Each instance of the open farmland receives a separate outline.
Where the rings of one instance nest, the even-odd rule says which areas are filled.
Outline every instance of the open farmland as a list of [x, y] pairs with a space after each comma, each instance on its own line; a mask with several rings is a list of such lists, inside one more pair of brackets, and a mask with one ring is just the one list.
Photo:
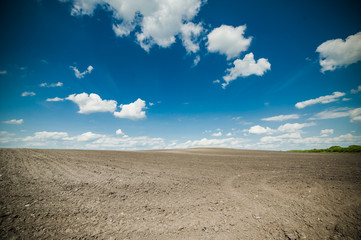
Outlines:
[[237, 150], [216, 148], [198, 148], [200, 149], [125, 152], [109, 151], [11, 149], [0, 149], [0, 239], [6, 239], [361, 239], [361, 154], [303, 153]]

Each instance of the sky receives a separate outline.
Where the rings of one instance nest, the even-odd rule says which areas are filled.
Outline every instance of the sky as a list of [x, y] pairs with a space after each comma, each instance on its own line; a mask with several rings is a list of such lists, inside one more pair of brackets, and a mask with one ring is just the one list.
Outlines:
[[0, 147], [34, 148], [134, 150], [183, 148], [212, 146], [245, 149], [280, 150], [326, 148], [333, 146], [361, 145], [361, 8], [357, 1], [302, 1], [172, 0], [6, 0], [1, 2], [0, 13], [0, 97]]

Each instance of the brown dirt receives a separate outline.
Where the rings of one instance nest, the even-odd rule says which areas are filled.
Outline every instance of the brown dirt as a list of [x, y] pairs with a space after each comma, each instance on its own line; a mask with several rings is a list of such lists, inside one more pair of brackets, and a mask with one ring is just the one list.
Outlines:
[[25, 149], [0, 149], [0, 238], [7, 239], [361, 239], [361, 154], [336, 154], [253, 151], [210, 148], [197, 149], [157, 151], [122, 152], [112, 151], [45, 150]]

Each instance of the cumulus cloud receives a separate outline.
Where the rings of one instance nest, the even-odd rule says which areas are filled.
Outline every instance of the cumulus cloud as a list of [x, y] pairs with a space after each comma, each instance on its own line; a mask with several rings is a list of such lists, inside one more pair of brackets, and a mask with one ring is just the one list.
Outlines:
[[199, 51], [199, 44], [198, 39], [203, 30], [203, 28], [201, 24], [195, 24], [191, 22], [184, 24], [181, 27], [181, 36], [183, 45], [186, 49], [188, 53], [195, 53]]
[[23, 92], [21, 96], [25, 97], [28, 96], [34, 96], [37, 94], [35, 92], [31, 92], [25, 91], [27, 92]]
[[313, 126], [317, 125], [316, 124], [312, 122], [310, 123], [301, 123], [303, 124], [297, 123], [287, 123], [283, 125], [279, 126], [277, 130], [281, 132], [297, 132], [303, 128]]
[[168, 145], [168, 148], [181, 148], [200, 147], [213, 146], [220, 147], [235, 148], [239, 148], [244, 147], [247, 141], [244, 139], [240, 138], [236, 138], [230, 137], [232, 138], [223, 138], [211, 139], [203, 138], [199, 140], [189, 140], [183, 143], [175, 143], [172, 145]]
[[74, 70], [74, 72], [75, 76], [79, 79], [84, 78], [84, 77], [86, 74], [90, 74], [94, 68], [90, 65], [89, 65], [87, 69], [88, 70], [86, 70], [82, 72], [79, 71], [76, 67], [72, 66], [69, 67]]
[[119, 130], [116, 130], [116, 135], [124, 135], [124, 133], [121, 129], [117, 129]]
[[221, 26], [212, 30], [207, 36], [208, 40], [206, 44], [209, 52], [216, 52], [220, 54], [223, 54], [227, 56], [227, 60], [237, 57], [243, 52], [247, 50], [252, 40], [252, 37], [246, 38], [244, 37], [244, 33], [246, 29], [246, 25], [236, 27], [225, 25], [221, 25]]
[[321, 135], [322, 137], [326, 137], [330, 135], [334, 134], [334, 129], [325, 129], [321, 130]]
[[[91, 132], [86, 132], [79, 135], [71, 136], [66, 132], [53, 132], [44, 131], [40, 132], [36, 132], [33, 136], [29, 136], [17, 139], [24, 144], [20, 147], [34, 147], [57, 148], [84, 149], [101, 149], [124, 150], [158, 149], [166, 148], [166, 143], [164, 139], [160, 138], [152, 138], [147, 136], [131, 137], [124, 135], [115, 136], [95, 133]], [[14, 138], [10, 138], [11, 134], [3, 134], [0, 131], [0, 143], [5, 143], [18, 140]]]
[[360, 92], [361, 92], [361, 85], [360, 85], [356, 88], [358, 89], [353, 89], [350, 91], [352, 94], [356, 94]]
[[235, 66], [226, 70], [228, 73], [227, 75], [223, 77], [225, 83], [222, 84], [223, 88], [224, 88], [232, 81], [236, 79], [241, 76], [246, 77], [252, 75], [262, 76], [267, 70], [270, 70], [271, 66], [267, 59], [263, 58], [258, 59], [256, 63], [253, 53], [248, 53], [242, 60], [240, 59], [236, 59], [233, 63], [234, 65]]
[[219, 132], [213, 133], [212, 136], [217, 137], [218, 137], [222, 136], [222, 132], [220, 130]]
[[41, 82], [40, 87], [62, 87], [63, 85], [63, 83], [61, 82], [53, 83], [49, 84], [45, 82], [43, 83], [42, 84]]
[[299, 119], [299, 115], [295, 114], [292, 114], [288, 115], [281, 115], [265, 118], [261, 119], [264, 121], [284, 121], [294, 119]]
[[193, 67], [197, 66], [200, 61], [200, 56], [198, 55], [194, 58], [193, 63]]
[[316, 124], [312, 122], [310, 123], [288, 123], [281, 125], [276, 129], [272, 129], [268, 127], [263, 127], [259, 125], [252, 126], [250, 129], [244, 131], [253, 134], [266, 134], [270, 135], [278, 133], [290, 133], [301, 132], [301, 128], [302, 129], [306, 127], [315, 126]]
[[[183, 25], [187, 25], [198, 14], [203, 0], [114, 0], [67, 0], [73, 3], [71, 13], [73, 16], [82, 15], [92, 15], [95, 8], [99, 6], [104, 9], [113, 13], [112, 17], [113, 23], [113, 30], [117, 36], [122, 37], [127, 36], [134, 31], [138, 42], [144, 50], [149, 51], [153, 45], [157, 45], [161, 47], [170, 47], [176, 40], [176, 36], [181, 35], [186, 30], [182, 29]], [[193, 52], [194, 45], [185, 43], [186, 48], [190, 46]]]
[[76, 136], [70, 137], [64, 137], [63, 140], [67, 140], [68, 141], [74, 140], [80, 142], [86, 142], [95, 140], [105, 136], [106, 135], [96, 134], [91, 132], [87, 132]]
[[30, 136], [23, 138], [23, 141], [31, 141], [48, 140], [57, 140], [62, 139], [68, 137], [68, 133], [66, 132], [51, 132], [43, 131], [41, 132], [37, 132], [33, 135], [35, 136]]
[[53, 98], [47, 98], [46, 101], [49, 102], [55, 102], [64, 101], [64, 99], [62, 98], [57, 97]]
[[294, 149], [298, 149], [302, 148], [306, 149], [317, 148], [327, 148], [333, 145], [346, 146], [360, 143], [361, 136], [355, 136], [350, 133], [345, 134], [335, 137], [316, 136], [303, 138], [300, 133], [293, 133], [291, 134], [285, 134], [278, 136], [266, 136], [261, 139], [261, 143], [274, 143], [276, 142], [280, 144], [284, 144], [286, 150], [291, 148], [289, 147], [293, 147]]
[[25, 121], [22, 119], [17, 119], [19, 120], [15, 119], [11, 119], [13, 120], [3, 121], [3, 123], [10, 124], [19, 125], [23, 123]]
[[361, 60], [361, 32], [357, 33], [358, 34], [348, 36], [345, 40], [341, 39], [337, 39], [329, 40], [321, 44], [316, 50], [320, 55], [320, 59], [319, 62], [321, 66], [321, 72], [332, 71], [338, 68], [342, 67], [346, 67], [351, 64], [355, 63]]
[[254, 125], [256, 126], [252, 126], [248, 131], [249, 133], [254, 134], [268, 134], [273, 132], [275, 130], [270, 129], [272, 128], [266, 127], [266, 128], [259, 125]]
[[84, 114], [88, 114], [98, 112], [113, 112], [115, 111], [117, 106], [117, 102], [114, 100], [102, 100], [98, 94], [92, 93], [88, 95], [87, 93], [82, 93], [80, 94], [74, 94], [70, 95], [65, 99], [71, 101], [78, 105], [79, 109], [78, 113]]
[[143, 119], [146, 118], [146, 114], [144, 110], [146, 107], [146, 102], [139, 98], [134, 102], [129, 104], [120, 105], [121, 111], [117, 112], [114, 112], [114, 116], [120, 118], [125, 118], [133, 120]]
[[260, 141], [263, 142], [271, 143], [276, 142], [282, 142], [288, 139], [300, 139], [301, 137], [301, 133], [299, 132], [294, 132], [290, 133], [286, 133], [281, 135], [275, 136], [266, 136], [261, 138]]
[[312, 99], [296, 103], [295, 106], [296, 108], [301, 109], [302, 109], [308, 106], [320, 103], [323, 104], [329, 103], [337, 101], [342, 97], [345, 96], [345, 93], [341, 92], [335, 92], [331, 95], [328, 95], [319, 97], [315, 99]]

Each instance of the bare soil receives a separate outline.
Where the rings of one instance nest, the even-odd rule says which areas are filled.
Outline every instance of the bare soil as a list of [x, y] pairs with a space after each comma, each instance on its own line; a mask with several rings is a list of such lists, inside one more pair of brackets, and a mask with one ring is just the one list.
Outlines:
[[51, 150], [19, 149], [0, 149], [0, 239], [6, 239], [361, 239], [361, 154], [301, 153], [239, 150], [212, 148], [198, 149], [124, 152], [112, 151]]

